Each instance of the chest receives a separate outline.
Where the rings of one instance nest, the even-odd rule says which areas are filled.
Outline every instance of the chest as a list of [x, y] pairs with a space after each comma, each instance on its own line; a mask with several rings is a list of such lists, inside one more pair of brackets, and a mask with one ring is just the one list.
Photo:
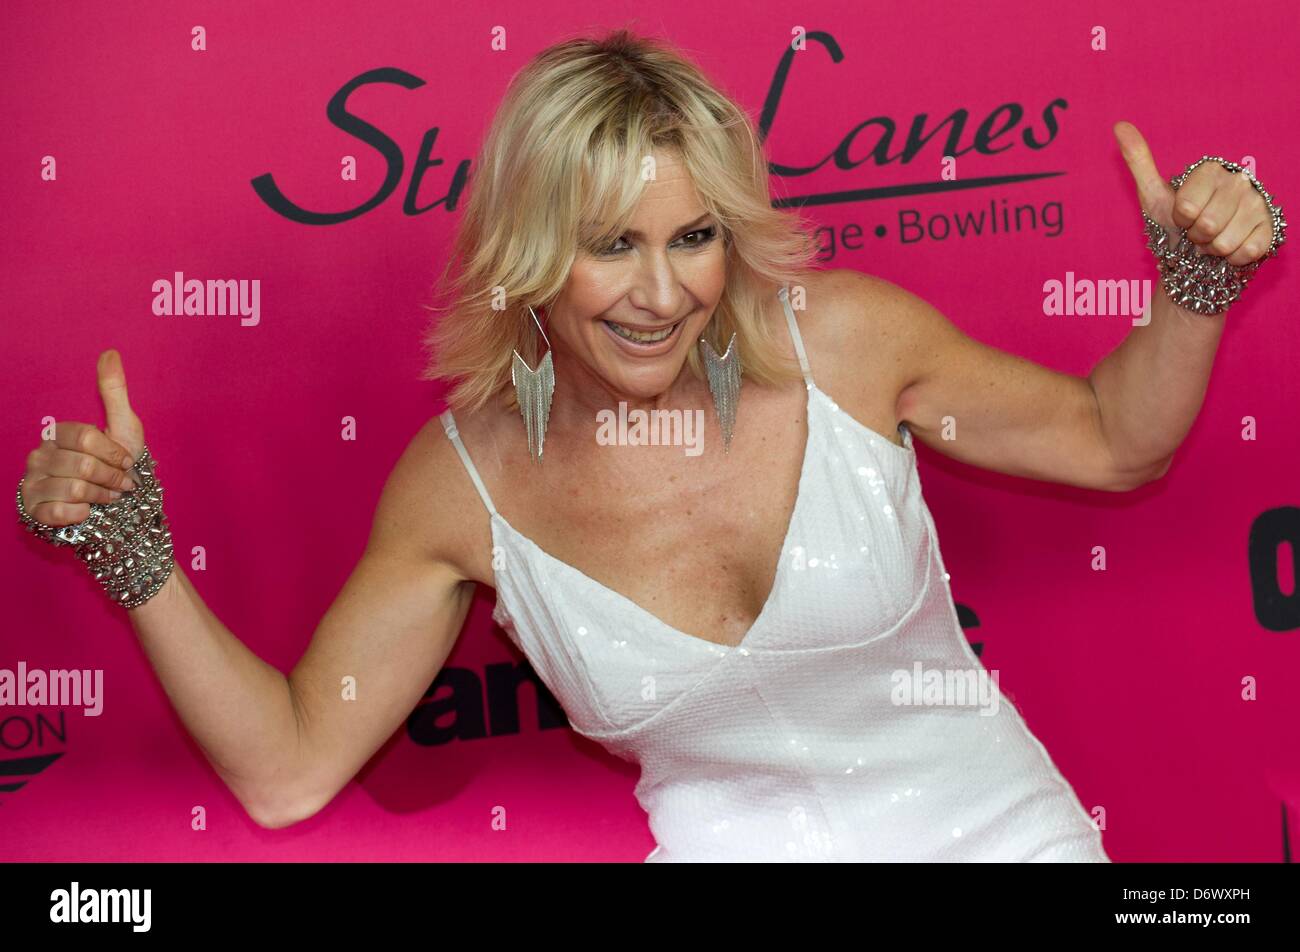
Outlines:
[[[720, 663], [742, 680], [731, 684], [709, 677], [711, 697], [753, 697], [737, 688], [757, 676], [770, 686], [782, 676], [797, 686], [825, 681], [809, 673], [819, 657], [843, 665], [849, 651], [869, 651], [882, 671], [908, 666], [934, 644], [896, 636], [910, 630], [932, 640], [936, 624], [953, 625], [956, 616], [934, 579], [943, 572], [911, 456], [879, 435], [815, 405], [796, 495], [782, 524], [736, 500], [746, 492], [774, 493], [779, 481], [757, 476], [717, 497], [717, 485], [701, 489], [711, 513], [688, 524], [632, 515], [633, 506], [569, 505], [552, 507], [572, 520], [567, 527], [540, 520], [529, 531], [555, 551], [547, 552], [499, 517], [492, 524], [500, 560], [494, 577], [499, 596], [494, 615], [584, 732], [612, 736], [657, 718], [671, 735], [665, 713], [694, 692]], [[707, 714], [721, 731], [730, 720], [714, 701], [705, 701]], [[762, 568], [751, 556], [760, 546], [772, 560], [769, 577], [753, 578]], [[684, 543], [681, 536], [703, 522], [707, 541]]]
[[536, 466], [526, 479], [512, 480], [501, 513], [510, 531], [524, 537], [551, 559], [579, 572], [682, 633], [722, 645], [738, 645], [762, 613], [772, 593], [799, 498], [808, 440], [807, 404], [801, 387], [797, 406], [791, 399], [751, 400], [748, 427], [740, 428], [728, 452], [722, 452], [720, 434], [696, 457], [670, 446], [606, 446], [581, 452], [575, 440], [548, 442], [548, 452], [568, 465], [554, 465], [543, 475]]

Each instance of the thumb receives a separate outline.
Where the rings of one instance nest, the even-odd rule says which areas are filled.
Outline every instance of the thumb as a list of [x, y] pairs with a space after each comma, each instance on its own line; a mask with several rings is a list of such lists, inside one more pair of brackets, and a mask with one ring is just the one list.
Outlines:
[[1136, 186], [1140, 204], [1149, 215], [1167, 228], [1171, 226], [1174, 190], [1160, 175], [1146, 141], [1134, 125], [1125, 121], [1120, 121], [1113, 126], [1113, 131]]
[[129, 451], [134, 459], [138, 457], [143, 447], [143, 431], [141, 422], [130, 406], [125, 375], [120, 355], [114, 348], [101, 353], [97, 365], [98, 387], [105, 410], [107, 421], [105, 433]]

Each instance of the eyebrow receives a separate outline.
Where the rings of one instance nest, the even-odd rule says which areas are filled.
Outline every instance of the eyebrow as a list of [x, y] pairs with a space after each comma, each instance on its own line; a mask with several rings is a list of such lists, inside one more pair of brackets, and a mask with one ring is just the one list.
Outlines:
[[[691, 222], [679, 227], [674, 233], [674, 237], [679, 235], [696, 227], [712, 217], [711, 213], [706, 212]], [[625, 235], [640, 239], [646, 237], [638, 230], [629, 229], [624, 232]]]

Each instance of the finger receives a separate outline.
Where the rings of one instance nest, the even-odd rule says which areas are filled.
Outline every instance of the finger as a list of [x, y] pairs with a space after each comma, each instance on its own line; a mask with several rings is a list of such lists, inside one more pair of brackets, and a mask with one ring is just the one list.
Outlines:
[[78, 523], [89, 517], [91, 509], [88, 503], [70, 503], [50, 498], [45, 492], [45, 478], [39, 478], [34, 480], [24, 479], [19, 492], [24, 510], [35, 520], [51, 526], [64, 526]]
[[[1223, 167], [1215, 163], [1205, 163], [1192, 172], [1176, 191], [1173, 208], [1173, 219], [1177, 227], [1190, 230], [1223, 183], [1219, 173], [1227, 174]], [[1188, 233], [1194, 242], [1200, 240]], [[1227, 218], [1223, 218], [1222, 223], [1226, 223]]]
[[107, 421], [107, 431], [130, 432], [137, 423], [137, 418], [130, 405], [126, 383], [126, 378], [120, 355], [115, 349], [108, 349], [100, 355], [97, 366], [98, 387], [105, 409]]
[[45, 501], [32, 505], [25, 500], [24, 505], [28, 513], [36, 520], [46, 525], [57, 527], [71, 525], [82, 522], [89, 517], [91, 512], [89, 504], [74, 504], [56, 501]]
[[39, 481], [39, 490], [35, 491], [34, 498], [40, 501], [66, 502], [71, 504], [108, 503], [120, 497], [123, 492], [114, 490], [77, 478], [47, 476]]
[[1143, 136], [1131, 123], [1120, 121], [1114, 126], [1113, 132], [1120, 146], [1122, 154], [1136, 185], [1141, 205], [1149, 214], [1158, 211], [1169, 199], [1169, 194], [1172, 190], [1160, 175], [1150, 150]]
[[55, 423], [55, 443], [58, 447], [91, 455], [109, 464], [125, 470], [135, 465], [127, 449], [94, 426], [82, 422], [67, 421]]
[[1272, 227], [1271, 222], [1259, 222], [1235, 250], [1228, 257], [1229, 263], [1240, 266], [1259, 260], [1267, 253], [1272, 241]]
[[126, 471], [115, 466], [110, 465], [91, 455], [61, 448], [56, 448], [43, 464], [44, 476], [53, 477], [74, 478], [98, 485], [104, 488], [125, 491], [135, 490], [136, 485]]
[[[1228, 220], [1203, 250], [1207, 253], [1221, 257], [1230, 258], [1236, 253], [1259, 221], [1258, 213], [1249, 203], [1239, 203]], [[1214, 203], [1212, 202], [1207, 214], [1211, 213]]]
[[1244, 197], [1228, 183], [1219, 182], [1203, 206], [1194, 223], [1188, 229], [1188, 237], [1211, 254], [1220, 254], [1211, 246], [1236, 215]]

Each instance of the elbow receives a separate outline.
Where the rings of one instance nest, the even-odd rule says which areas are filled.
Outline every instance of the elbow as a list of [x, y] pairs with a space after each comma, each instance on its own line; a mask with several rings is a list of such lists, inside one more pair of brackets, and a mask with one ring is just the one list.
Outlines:
[[249, 816], [258, 826], [270, 830], [281, 829], [296, 824], [307, 817], [287, 812], [250, 811]]
[[318, 813], [323, 806], [320, 802], [303, 800], [289, 801], [270, 798], [260, 801], [243, 803], [246, 813], [257, 825], [265, 829], [281, 829], [302, 822]]
[[1170, 455], [1141, 470], [1135, 471], [1123, 471], [1115, 474], [1104, 488], [1113, 492], [1128, 492], [1136, 489], [1148, 483], [1158, 480], [1164, 476], [1171, 466], [1173, 457]]

